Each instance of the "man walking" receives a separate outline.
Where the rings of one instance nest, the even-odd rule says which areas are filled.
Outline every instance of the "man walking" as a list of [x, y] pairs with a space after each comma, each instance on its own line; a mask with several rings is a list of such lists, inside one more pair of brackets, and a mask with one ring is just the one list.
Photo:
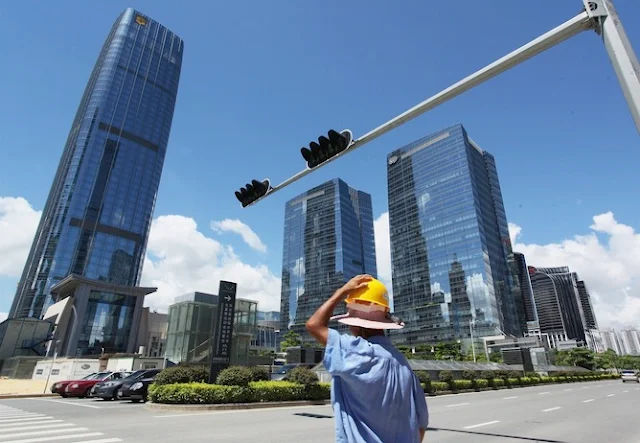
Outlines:
[[[417, 443], [422, 441], [428, 424], [429, 415], [423, 389], [404, 356], [392, 345], [384, 330], [402, 328], [405, 324], [391, 316], [387, 291], [383, 284], [369, 275], [358, 275], [345, 284], [310, 317], [306, 324], [307, 331], [320, 343], [326, 346], [323, 364], [332, 377], [331, 397], [336, 421], [336, 442], [342, 443]], [[350, 326], [351, 335], [343, 335], [328, 327], [330, 319]], [[335, 309], [342, 300], [347, 302], [347, 314], [331, 317]]]

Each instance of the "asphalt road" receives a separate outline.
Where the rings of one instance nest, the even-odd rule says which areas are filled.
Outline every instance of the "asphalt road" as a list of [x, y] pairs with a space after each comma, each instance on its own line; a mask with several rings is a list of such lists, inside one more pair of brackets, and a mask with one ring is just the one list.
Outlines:
[[[330, 406], [296, 407], [248, 410], [198, 412], [159, 412], [146, 409], [143, 405], [124, 402], [108, 402], [90, 399], [39, 399], [0, 400], [0, 443], [35, 443], [58, 442], [62, 443], [173, 442], [188, 443], [213, 442], [220, 443], [233, 442], [267, 443], [305, 441], [314, 443], [334, 441], [332, 410]], [[595, 443], [640, 443], [640, 421], [637, 414], [640, 401], [640, 385], [614, 381], [544, 386], [428, 398], [432, 423], [425, 439], [429, 442], [470, 443], [502, 442]]]

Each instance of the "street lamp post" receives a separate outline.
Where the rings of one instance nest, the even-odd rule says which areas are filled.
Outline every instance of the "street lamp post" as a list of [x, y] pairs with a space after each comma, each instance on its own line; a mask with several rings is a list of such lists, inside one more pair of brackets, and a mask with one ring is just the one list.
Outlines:
[[471, 319], [469, 323], [470, 328], [471, 342], [472, 348], [473, 362], [477, 362], [476, 354], [475, 349], [475, 342], [474, 338], [473, 327], [475, 324], [475, 319]]
[[52, 362], [49, 370], [48, 373], [43, 393], [47, 393], [48, 386], [49, 384], [50, 378], [52, 374], [53, 367], [55, 364], [57, 356], [57, 351], [58, 345], [60, 342], [60, 340], [56, 340], [55, 343], [54, 348], [54, 352]]
[[236, 197], [241, 201], [243, 207], [250, 206], [293, 183], [314, 171], [347, 154], [436, 107], [551, 48], [586, 30], [593, 30], [601, 37], [610, 59], [638, 131], [640, 132], [640, 65], [611, 0], [583, 0], [584, 10], [578, 15], [436, 94], [356, 139], [350, 140], [348, 146], [332, 150], [332, 155], [322, 157], [321, 162], [308, 163], [304, 169], [277, 185], [272, 187], [268, 179], [261, 182], [256, 180], [236, 193]]

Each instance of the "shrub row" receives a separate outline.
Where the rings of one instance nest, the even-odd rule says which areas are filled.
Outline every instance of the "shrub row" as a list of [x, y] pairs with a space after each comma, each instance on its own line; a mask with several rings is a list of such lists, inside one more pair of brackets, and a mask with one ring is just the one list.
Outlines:
[[[427, 377], [425, 377], [424, 371], [416, 371], [416, 374], [420, 380], [423, 388], [427, 393], [437, 393], [445, 391], [455, 391], [478, 389], [492, 388], [496, 389], [505, 386], [510, 387], [531, 386], [544, 383], [559, 383], [602, 380], [619, 378], [619, 376], [611, 374], [594, 374], [565, 376], [559, 377], [539, 376], [536, 372], [529, 376], [498, 378], [496, 376], [489, 379], [484, 378], [464, 379], [453, 379], [453, 374], [449, 371], [440, 371], [440, 381], [432, 381]], [[443, 377], [443, 372], [446, 372]]]
[[[158, 385], [181, 384], [190, 383], [203, 383], [208, 381], [209, 371], [207, 367], [199, 365], [180, 365], [163, 370], [155, 379], [153, 384]], [[270, 380], [269, 373], [265, 368], [259, 367], [232, 366], [221, 371], [216, 378], [216, 384], [226, 386], [240, 386], [247, 387], [251, 382], [266, 381]], [[288, 373], [286, 379], [292, 382], [304, 385], [314, 384], [319, 381], [317, 376], [314, 372], [307, 368], [301, 367], [296, 367]]]
[[149, 389], [149, 399], [155, 403], [176, 404], [215, 404], [238, 403], [267, 402], [309, 400], [325, 400], [330, 398], [330, 383], [317, 383], [306, 385], [285, 381], [257, 381], [250, 382], [245, 386], [230, 386], [202, 383], [153, 384]]

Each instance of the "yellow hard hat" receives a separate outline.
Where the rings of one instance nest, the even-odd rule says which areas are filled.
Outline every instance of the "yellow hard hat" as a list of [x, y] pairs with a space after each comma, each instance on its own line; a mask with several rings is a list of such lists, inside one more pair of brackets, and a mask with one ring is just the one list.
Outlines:
[[374, 279], [367, 282], [367, 286], [351, 292], [345, 301], [347, 304], [354, 303], [372, 303], [383, 307], [388, 310], [390, 309], [388, 292], [384, 284], [378, 280]]

